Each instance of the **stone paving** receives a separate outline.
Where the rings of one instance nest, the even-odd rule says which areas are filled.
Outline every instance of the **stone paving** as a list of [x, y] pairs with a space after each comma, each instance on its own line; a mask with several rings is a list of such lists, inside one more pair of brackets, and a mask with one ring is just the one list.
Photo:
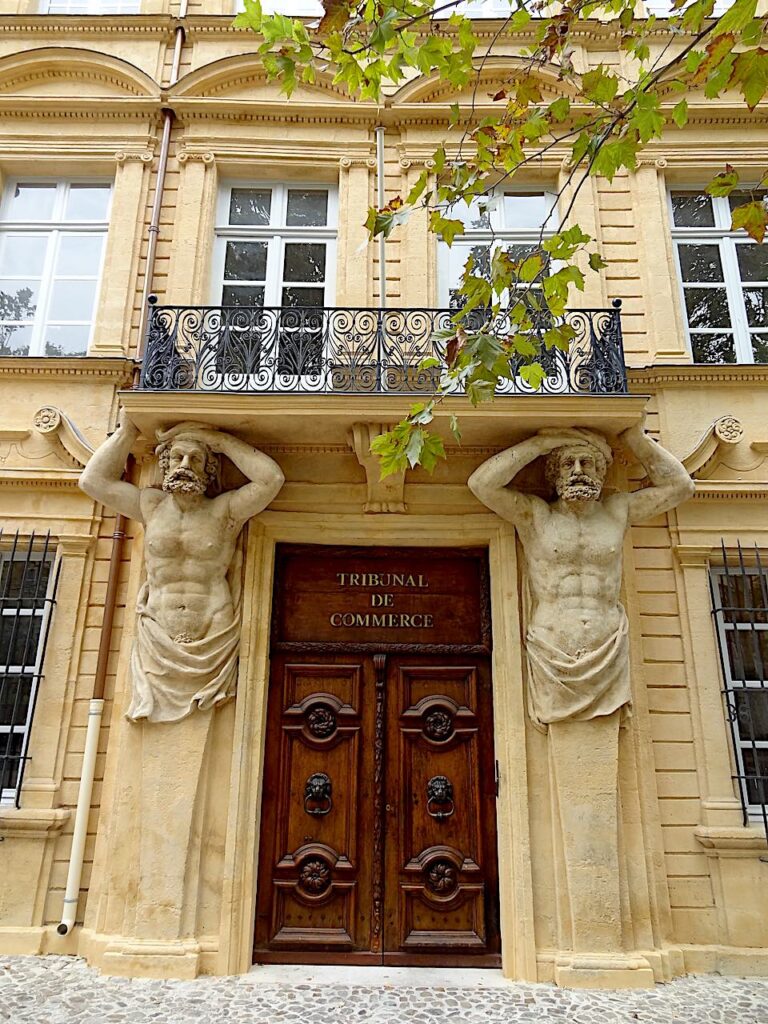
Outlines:
[[464, 987], [421, 987], [417, 984], [373, 985], [277, 983], [259, 981], [257, 972], [239, 978], [202, 978], [192, 982], [114, 979], [103, 977], [75, 957], [0, 957], [0, 1020], [18, 1024], [292, 1024], [538, 1024], [545, 1021], [549, 1024], [768, 1024], [768, 980], [692, 976], [648, 991], [620, 992], [564, 991], [548, 985], [518, 984]]

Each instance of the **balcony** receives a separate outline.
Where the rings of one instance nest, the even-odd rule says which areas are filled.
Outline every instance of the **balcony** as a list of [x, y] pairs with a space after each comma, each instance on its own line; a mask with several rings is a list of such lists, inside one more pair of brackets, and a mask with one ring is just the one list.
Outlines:
[[[260, 394], [268, 393], [399, 394], [425, 395], [435, 391], [440, 375], [439, 365], [422, 370], [422, 363], [429, 358], [445, 363], [445, 341], [434, 336], [451, 329], [451, 309], [404, 309], [248, 307], [189, 307], [152, 305], [149, 317], [146, 350], [139, 385], [145, 391], [191, 391]], [[627, 393], [618, 299], [612, 309], [570, 310], [565, 319], [577, 332], [568, 352], [543, 349], [540, 360], [547, 374], [539, 390], [531, 388], [518, 373], [500, 383], [497, 394], [614, 395]], [[509, 319], [502, 312], [490, 324], [491, 332], [500, 336], [513, 332]], [[468, 316], [468, 327], [476, 331], [488, 322], [482, 312]], [[550, 319], [541, 327], [541, 334], [551, 323]]]
[[[123, 404], [146, 435], [177, 419], [197, 419], [230, 429], [264, 443], [345, 443], [353, 422], [393, 423], [402, 418], [415, 398], [426, 399], [435, 392], [445, 360], [445, 336], [452, 328], [452, 309], [301, 308], [160, 306], [153, 302], [149, 313], [145, 353], [138, 386], [122, 393]], [[539, 358], [547, 374], [539, 389], [529, 387], [513, 362], [511, 378], [500, 383], [495, 401], [473, 409], [458, 389], [440, 399], [434, 425], [450, 441], [448, 422], [452, 413], [461, 413], [464, 445], [506, 444], [540, 427], [590, 423], [609, 432], [619, 431], [638, 419], [644, 400], [629, 396], [621, 333], [620, 300], [610, 308], [571, 310], [564, 317], [576, 332], [568, 351], [544, 350]], [[489, 326], [496, 335], [511, 333], [509, 318], [501, 312]], [[473, 331], [487, 324], [487, 314], [477, 310], [466, 318]], [[541, 335], [552, 322], [541, 323]]]

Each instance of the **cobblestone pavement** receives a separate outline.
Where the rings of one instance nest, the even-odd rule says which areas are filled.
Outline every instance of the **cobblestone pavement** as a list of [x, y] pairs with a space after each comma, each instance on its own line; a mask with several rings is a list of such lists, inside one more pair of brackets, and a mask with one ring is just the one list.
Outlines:
[[768, 980], [692, 976], [648, 991], [620, 992], [566, 991], [547, 985], [493, 983], [469, 988], [450, 985], [431, 987], [408, 984], [277, 983], [260, 979], [257, 972], [239, 978], [204, 978], [191, 982], [116, 979], [103, 977], [74, 957], [0, 957], [0, 1020], [18, 1024], [224, 1024], [439, 1024], [636, 1024], [768, 1024]]

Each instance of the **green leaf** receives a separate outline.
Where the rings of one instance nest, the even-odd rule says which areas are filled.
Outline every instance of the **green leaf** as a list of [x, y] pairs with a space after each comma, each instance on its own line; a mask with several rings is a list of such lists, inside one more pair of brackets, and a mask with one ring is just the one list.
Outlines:
[[462, 221], [458, 219], [445, 218], [440, 210], [432, 210], [430, 214], [429, 223], [430, 229], [441, 237], [441, 238], [450, 247], [455, 237], [464, 233], [464, 225]]
[[462, 436], [457, 415], [453, 413], [450, 418], [450, 423], [449, 423], [451, 432], [457, 443], [461, 443]]
[[757, 0], [735, 0], [731, 7], [727, 10], [719, 20], [716, 30], [717, 34], [733, 32], [738, 32], [749, 24], [755, 16], [757, 5]]
[[555, 122], [562, 122], [567, 118], [570, 112], [570, 101], [568, 97], [560, 97], [549, 105], [548, 112], [550, 119]]
[[446, 459], [446, 455], [442, 438], [438, 435], [425, 432], [423, 438], [420, 455], [420, 462], [423, 468], [429, 473], [433, 473], [439, 459]]
[[681, 128], [685, 126], [688, 120], [688, 105], [687, 101], [684, 97], [674, 107], [671, 115], [674, 122], [677, 126]]
[[592, 253], [590, 253], [588, 261], [590, 269], [594, 271], [598, 271], [605, 268], [609, 265], [596, 251]]
[[732, 76], [732, 83], [739, 86], [749, 110], [753, 111], [768, 91], [768, 50], [758, 48], [741, 52], [735, 59]]
[[544, 266], [544, 262], [540, 254], [535, 253], [526, 258], [520, 267], [518, 273], [519, 280], [528, 283], [534, 281]]
[[706, 192], [710, 195], [716, 197], [726, 197], [739, 185], [739, 173], [730, 165], [726, 165], [726, 170], [718, 174], [706, 187]]
[[546, 372], [540, 364], [536, 363], [520, 366], [519, 371], [520, 375], [526, 383], [537, 391], [547, 376]]
[[619, 82], [616, 77], [606, 72], [603, 67], [598, 67], [584, 74], [581, 80], [582, 90], [586, 98], [597, 104], [606, 104], [611, 102], [618, 92]]
[[768, 208], [763, 200], [757, 200], [732, 209], [732, 219], [731, 230], [743, 229], [754, 240], [759, 243], [763, 243], [768, 223]]

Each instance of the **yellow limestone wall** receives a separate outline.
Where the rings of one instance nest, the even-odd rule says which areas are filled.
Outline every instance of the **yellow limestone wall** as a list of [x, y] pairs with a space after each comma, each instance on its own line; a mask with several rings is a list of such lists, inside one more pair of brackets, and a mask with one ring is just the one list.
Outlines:
[[[502, 769], [499, 822], [504, 969], [509, 977], [550, 979], [558, 947], [557, 868], [551, 850], [551, 793], [541, 738], [527, 727], [523, 709], [524, 666], [520, 648], [521, 592], [514, 532], [475, 503], [464, 483], [475, 466], [512, 439], [501, 421], [481, 443], [454, 448], [432, 478], [418, 470], [405, 478], [406, 515], [365, 516], [366, 478], [341, 430], [319, 431], [311, 410], [293, 417], [289, 444], [256, 399], [240, 431], [279, 460], [288, 481], [270, 510], [249, 526], [245, 623], [238, 702], [220, 713], [204, 811], [207, 843], [198, 896], [184, 909], [193, 941], [183, 965], [126, 954], [120, 938], [131, 903], [129, 876], [107, 858], [119, 819], [118, 751], [132, 738], [122, 721], [133, 604], [141, 577], [141, 529], [130, 523], [121, 575], [77, 926], [65, 940], [57, 936], [114, 520], [76, 489], [79, 460], [34, 426], [37, 410], [51, 404], [70, 416], [93, 446], [114, 426], [118, 391], [130, 384], [144, 294], [148, 227], [155, 189], [162, 108], [176, 111], [152, 287], [162, 301], [193, 305], [212, 301], [210, 273], [215, 196], [222, 179], [321, 180], [338, 183], [340, 206], [336, 304], [375, 305], [380, 291], [378, 253], [360, 225], [374, 196], [374, 126], [382, 116], [387, 126], [386, 185], [388, 195], [406, 193], [445, 131], [447, 105], [458, 97], [438, 81], [414, 81], [389, 98], [386, 110], [351, 102], [326, 81], [286, 102], [257, 73], [250, 36], [230, 28], [223, 3], [190, 3], [179, 82], [169, 83], [176, 4], [146, 0], [141, 17], [41, 17], [29, 0], [0, 0], [0, 177], [104, 175], [114, 180], [115, 196], [92, 355], [89, 359], [0, 359], [0, 519], [7, 530], [51, 530], [63, 568], [20, 809], [0, 807], [0, 950], [83, 953], [105, 969], [124, 973], [229, 972], [247, 969], [253, 913], [269, 611], [274, 545], [280, 541], [489, 545], [492, 569], [496, 746]], [[691, 367], [684, 337], [665, 197], [669, 185], [698, 186], [727, 159], [745, 172], [768, 161], [765, 112], [693, 101], [691, 125], [653, 145], [636, 172], [590, 183], [577, 203], [577, 218], [595, 236], [610, 267], [574, 304], [599, 306], [622, 297], [625, 344], [635, 394], [650, 395], [648, 428], [680, 458], [690, 455], [717, 416], [737, 416], [745, 431], [737, 446], [720, 446], [702, 470], [697, 497], [676, 512], [633, 529], [626, 551], [625, 598], [630, 617], [636, 713], [632, 729], [622, 741], [623, 880], [626, 928], [633, 948], [646, 952], [658, 981], [688, 969], [768, 973], [768, 868], [764, 836], [744, 826], [731, 779], [732, 765], [708, 595], [707, 566], [719, 556], [719, 543], [768, 546], [765, 399], [768, 367]], [[387, 246], [387, 299], [393, 306], [437, 305], [436, 248], [418, 215]], [[622, 60], [610, 28], [596, 25], [583, 33], [573, 59], [578, 68]], [[364, 422], [399, 416], [406, 404], [378, 408], [345, 395], [344, 416]], [[505, 40], [478, 92], [492, 92], [524, 40]], [[527, 183], [552, 187], [564, 179], [563, 153], [552, 153]], [[541, 397], [542, 415], [579, 417]], [[620, 465], [617, 476], [639, 484], [639, 468]], [[136, 479], [152, 474], [148, 459], [139, 458]], [[285, 412], [303, 408], [287, 394]]]

